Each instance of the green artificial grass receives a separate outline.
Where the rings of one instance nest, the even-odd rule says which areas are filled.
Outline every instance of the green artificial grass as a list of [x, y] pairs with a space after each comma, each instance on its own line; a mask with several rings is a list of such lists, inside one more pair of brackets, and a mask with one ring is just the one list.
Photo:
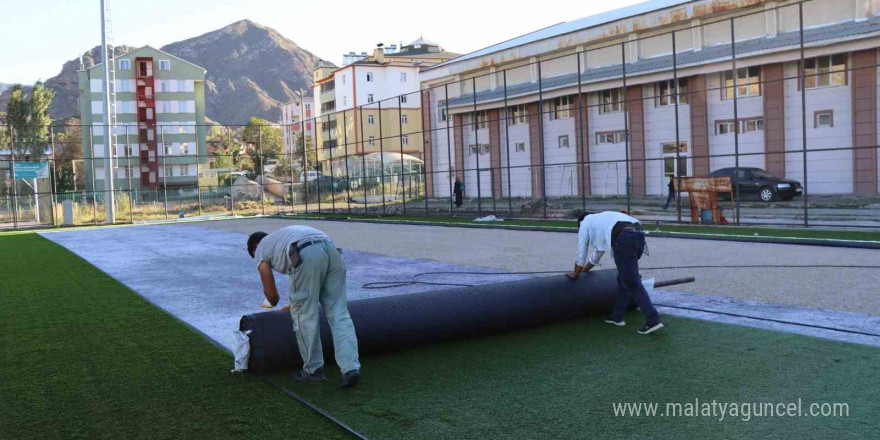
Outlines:
[[[876, 439], [876, 419], [880, 409], [875, 393], [880, 387], [880, 349], [800, 336], [680, 318], [664, 317], [668, 328], [648, 337], [634, 333], [642, 318], [636, 313], [627, 316], [628, 327], [612, 327], [595, 318], [565, 323], [362, 359], [362, 381], [351, 393], [339, 394], [332, 386], [294, 383], [280, 375], [278, 379], [373, 439], [620, 439], [665, 438], [696, 439], [733, 438], [823, 438]], [[629, 402], [686, 403], [691, 401], [796, 403], [801, 398], [805, 411], [809, 403], [835, 402], [849, 404], [849, 418], [771, 417], [749, 419], [728, 416], [723, 422], [713, 417], [615, 417], [612, 402]], [[339, 375], [333, 370], [331, 381]]]
[[[649, 232], [686, 237], [725, 238], [725, 236], [747, 241], [766, 241], [772, 239], [859, 241], [880, 243], [880, 232], [825, 229], [803, 229], [795, 227], [777, 228], [723, 226], [683, 225], [662, 224], [658, 226], [646, 221], [645, 228]], [[473, 216], [463, 217], [433, 217], [390, 215], [363, 215], [339, 213], [337, 214], [289, 214], [285, 217], [309, 219], [346, 219], [354, 221], [373, 221], [393, 223], [398, 222], [408, 222], [443, 225], [469, 225], [495, 228], [564, 230], [576, 231], [576, 221], [570, 220], [506, 219], [502, 222], [474, 222]]]
[[10, 234], [0, 237], [0, 390], [3, 408], [0, 412], [0, 438], [83, 439], [147, 438], [152, 439], [239, 438], [306, 438], [319, 439], [348, 438], [347, 434], [302, 405], [252, 376], [231, 374], [232, 357], [183, 324], [153, 306], [110, 277], [63, 248], [35, 234]]

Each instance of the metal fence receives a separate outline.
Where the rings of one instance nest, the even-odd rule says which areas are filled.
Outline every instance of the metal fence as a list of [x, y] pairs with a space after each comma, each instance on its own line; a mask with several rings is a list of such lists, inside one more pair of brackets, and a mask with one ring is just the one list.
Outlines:
[[[688, 195], [681, 192], [683, 176], [731, 175], [737, 180], [725, 213], [729, 225], [880, 227], [880, 196], [878, 192], [878, 78], [877, 47], [835, 46], [829, 39], [861, 29], [868, 33], [880, 18], [816, 27], [804, 27], [805, 2], [777, 6], [727, 19], [609, 44], [456, 81], [322, 115], [291, 125], [262, 126], [256, 139], [242, 135], [246, 127], [226, 125], [194, 126], [194, 143], [203, 135], [208, 146], [185, 152], [160, 140], [158, 181], [144, 186], [138, 177], [140, 141], [124, 126], [117, 128], [114, 200], [118, 223], [213, 215], [302, 214], [375, 214], [419, 216], [495, 216], [527, 218], [575, 218], [581, 211], [624, 210], [645, 220], [667, 223], [690, 223]], [[45, 127], [45, 146], [32, 148], [40, 158], [11, 155], [0, 159], [0, 175], [6, 176], [0, 200], [0, 228], [105, 223], [103, 204], [109, 198], [99, 176], [107, 158], [71, 155], [73, 125]], [[749, 30], [747, 21], [770, 10], [798, 20], [769, 39], [737, 34]], [[47, 160], [51, 178], [30, 182], [9, 180], [9, 170], [23, 161]], [[274, 138], [298, 139], [298, 146], [278, 154]], [[697, 32], [714, 36], [714, 44], [697, 49], [693, 41]], [[643, 59], [639, 53], [652, 50], [663, 55]], [[74, 185], [59, 189], [72, 170]], [[455, 187], [461, 188], [462, 200], [456, 202]], [[95, 127], [82, 126], [90, 139]]]

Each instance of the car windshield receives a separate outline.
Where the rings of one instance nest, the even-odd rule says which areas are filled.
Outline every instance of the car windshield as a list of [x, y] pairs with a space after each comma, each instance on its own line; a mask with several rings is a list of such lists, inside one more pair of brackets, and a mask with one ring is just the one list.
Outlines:
[[770, 179], [778, 179], [776, 176], [766, 171], [759, 169], [753, 169], [751, 170], [754, 175], [759, 178]]

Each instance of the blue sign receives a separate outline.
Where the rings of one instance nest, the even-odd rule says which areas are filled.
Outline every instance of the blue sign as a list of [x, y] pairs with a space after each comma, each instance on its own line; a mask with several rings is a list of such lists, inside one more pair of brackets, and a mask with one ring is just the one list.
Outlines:
[[32, 179], [44, 177], [48, 177], [48, 162], [42, 161], [44, 162], [18, 162], [13, 165], [13, 179]]

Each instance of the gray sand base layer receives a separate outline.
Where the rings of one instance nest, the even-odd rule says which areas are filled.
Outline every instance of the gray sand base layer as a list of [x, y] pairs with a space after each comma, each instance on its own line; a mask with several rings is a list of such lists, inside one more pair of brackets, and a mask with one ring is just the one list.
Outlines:
[[[237, 328], [241, 315], [262, 311], [257, 305], [263, 299], [254, 261], [247, 256], [244, 246], [248, 232], [262, 229], [268, 232], [294, 222], [273, 220], [237, 221], [52, 232], [42, 235], [79, 255], [150, 301], [186, 322], [227, 348], [231, 347], [231, 331]], [[348, 293], [350, 299], [411, 293], [445, 288], [441, 286], [414, 285], [381, 290], [364, 290], [363, 284], [377, 281], [406, 280], [413, 274], [428, 272], [486, 272], [560, 269], [548, 265], [547, 260], [556, 260], [554, 256], [523, 258], [523, 247], [547, 248], [555, 243], [560, 247], [559, 237], [572, 238], [572, 234], [525, 233], [513, 231], [475, 231], [482, 233], [502, 233], [481, 244], [481, 236], [462, 237], [472, 231], [452, 228], [420, 227], [414, 231], [396, 229], [405, 227], [378, 225], [329, 222], [309, 222], [328, 232], [344, 250], [348, 271]], [[653, 296], [661, 313], [795, 333], [843, 341], [880, 346], [880, 337], [766, 321], [772, 319], [875, 334], [880, 320], [877, 316], [771, 304], [721, 296], [664, 291], [656, 291]], [[424, 281], [481, 284], [522, 279], [520, 275], [463, 276], [443, 274], [420, 278]], [[287, 277], [277, 275], [278, 287], [286, 304]], [[495, 269], [455, 263], [475, 263], [474, 258], [485, 254], [484, 265]], [[483, 244], [497, 252], [493, 257], [475, 246]], [[669, 279], [680, 274], [645, 273]], [[651, 242], [653, 256], [660, 247], [655, 238]], [[413, 258], [414, 254], [445, 260], [441, 261]], [[391, 256], [363, 251], [368, 249], [395, 255]], [[460, 246], [457, 252], [449, 252], [450, 245]], [[733, 317], [724, 314], [744, 315], [751, 318]], [[436, 252], [423, 252], [435, 245]], [[554, 253], [569, 253], [558, 249]]]
[[[232, 346], [231, 332], [238, 329], [240, 316], [266, 310], [258, 306], [264, 298], [255, 263], [246, 253], [246, 233], [195, 227], [164, 225], [95, 229], [47, 233], [43, 236], [67, 248], [153, 303], [184, 321], [227, 348]], [[365, 283], [411, 279], [411, 275], [428, 272], [499, 272], [495, 270], [418, 259], [388, 256], [344, 249], [343, 254], [346, 261], [349, 299], [394, 295], [441, 289], [446, 287], [419, 284], [378, 290], [362, 288]], [[421, 277], [422, 281], [459, 283], [472, 285], [517, 280], [525, 277], [511, 274], [458, 276], [441, 274]], [[280, 306], [288, 303], [287, 297], [289, 278], [276, 273], [276, 284], [282, 299]]]

